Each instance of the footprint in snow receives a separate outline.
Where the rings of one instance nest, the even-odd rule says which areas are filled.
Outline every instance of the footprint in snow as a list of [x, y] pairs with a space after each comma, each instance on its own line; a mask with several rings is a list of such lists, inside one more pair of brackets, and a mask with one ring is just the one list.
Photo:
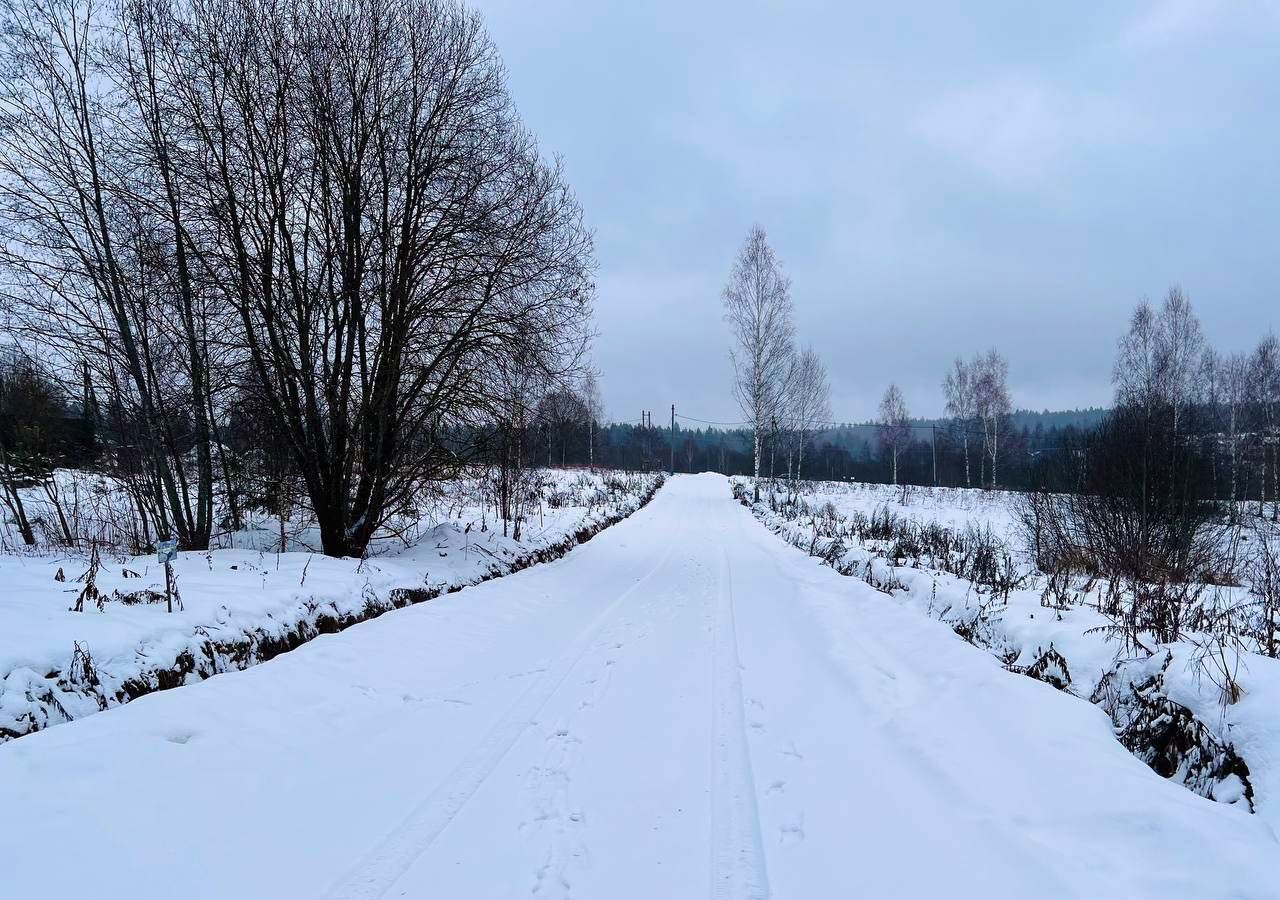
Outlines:
[[780, 826], [780, 843], [784, 846], [790, 846], [804, 841], [805, 835], [803, 821], [803, 814], [794, 821]]

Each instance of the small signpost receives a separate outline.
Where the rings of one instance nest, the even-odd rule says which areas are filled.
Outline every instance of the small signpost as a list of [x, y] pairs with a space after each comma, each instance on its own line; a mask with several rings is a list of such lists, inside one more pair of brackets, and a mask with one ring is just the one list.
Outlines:
[[157, 543], [157, 560], [165, 566], [165, 589], [168, 613], [173, 613], [173, 576], [171, 563], [177, 556], [177, 540], [165, 540]]

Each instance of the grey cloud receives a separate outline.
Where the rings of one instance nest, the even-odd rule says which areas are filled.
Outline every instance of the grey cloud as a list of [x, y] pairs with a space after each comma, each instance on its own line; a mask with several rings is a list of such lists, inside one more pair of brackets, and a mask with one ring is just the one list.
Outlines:
[[506, 0], [479, 3], [508, 64], [514, 97], [548, 151], [561, 154], [596, 233], [600, 266], [597, 351], [609, 413], [625, 420], [671, 403], [710, 419], [735, 418], [718, 294], [734, 253], [751, 222], [763, 223], [792, 278], [800, 340], [813, 343], [831, 368], [835, 414], [852, 420], [871, 416], [885, 383], [899, 381], [914, 411], [940, 413], [939, 379], [950, 358], [995, 343], [1009, 355], [1015, 404], [1033, 407], [1107, 403], [1113, 345], [1135, 300], [1178, 281], [1189, 293], [1211, 338], [1227, 351], [1248, 346], [1268, 327], [1280, 329], [1280, 216], [1279, 61], [1280, 16], [1275, 3], [1184, 2], [1120, 5], [800, 3], [530, 3]]

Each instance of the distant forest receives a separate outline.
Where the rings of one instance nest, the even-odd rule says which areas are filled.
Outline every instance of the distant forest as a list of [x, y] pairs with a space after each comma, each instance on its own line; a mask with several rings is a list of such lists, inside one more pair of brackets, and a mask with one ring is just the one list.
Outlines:
[[[1030, 487], [1037, 462], [1047, 454], [1061, 454], [1079, 446], [1107, 415], [1103, 407], [1062, 411], [1017, 411], [1011, 416], [1007, 448], [1001, 449], [1001, 485], [1015, 490]], [[812, 435], [805, 453], [804, 478], [890, 482], [892, 461], [879, 437], [882, 426], [872, 423], [838, 425]], [[677, 472], [713, 472], [744, 475], [752, 472], [752, 430], [705, 425], [676, 419], [674, 467]], [[912, 441], [899, 455], [899, 482], [934, 485], [935, 435], [938, 485], [964, 486], [965, 470], [960, 430], [954, 421], [942, 419], [912, 419]], [[671, 466], [671, 429], [669, 424], [645, 426], [635, 423], [614, 423], [600, 427], [594, 438], [595, 463], [616, 468], [644, 470], [665, 469]], [[588, 463], [587, 428], [567, 421], [562, 428], [542, 427], [539, 462], [554, 465], [579, 465]], [[763, 472], [785, 478], [795, 465], [788, 435], [764, 435]], [[973, 448], [981, 442], [981, 431], [970, 435], [973, 485], [981, 484], [981, 454]]]

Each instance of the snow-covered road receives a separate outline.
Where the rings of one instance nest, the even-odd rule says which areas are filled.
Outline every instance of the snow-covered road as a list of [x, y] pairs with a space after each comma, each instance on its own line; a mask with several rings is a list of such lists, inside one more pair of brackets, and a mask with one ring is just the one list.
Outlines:
[[582, 898], [586, 900], [885, 897], [1280, 897], [1280, 846], [1263, 818], [1205, 800], [1157, 777], [1116, 743], [1101, 711], [1033, 680], [1004, 672], [992, 657], [854, 579], [839, 576], [772, 536], [731, 499], [725, 478], [707, 475], [675, 477], [649, 506], [558, 561], [407, 609], [314, 641], [267, 664], [166, 693], [0, 746], [0, 896], [31, 898]]

